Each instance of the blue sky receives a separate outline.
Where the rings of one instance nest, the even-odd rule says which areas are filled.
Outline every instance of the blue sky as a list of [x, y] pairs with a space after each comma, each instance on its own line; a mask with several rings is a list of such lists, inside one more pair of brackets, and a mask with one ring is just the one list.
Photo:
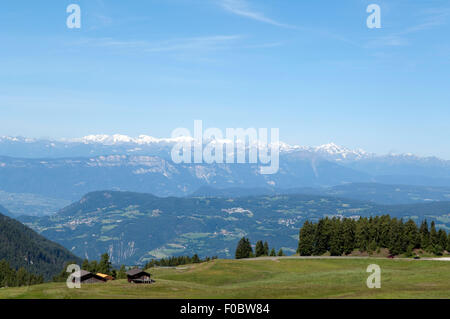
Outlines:
[[[450, 3], [442, 0], [370, 0], [304, 0], [145, 0], [123, 1], [106, 0], [32, 1], [3, 1], [0, 8], [0, 135], [55, 138], [117, 133], [135, 136], [143, 134], [166, 138], [177, 127], [193, 128], [194, 119], [202, 119], [205, 127], [279, 127], [282, 141], [305, 145], [316, 145], [332, 142], [352, 148], [361, 148], [378, 153], [405, 152], [450, 158], [449, 138], [450, 102]], [[80, 30], [66, 28], [66, 7], [72, 3], [80, 4], [82, 12], [82, 26]], [[381, 6], [382, 29], [368, 29], [366, 7], [373, 3]]]

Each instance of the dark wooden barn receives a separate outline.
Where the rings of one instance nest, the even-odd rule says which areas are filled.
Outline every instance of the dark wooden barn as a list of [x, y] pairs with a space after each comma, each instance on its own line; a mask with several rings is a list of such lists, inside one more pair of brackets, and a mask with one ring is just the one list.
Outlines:
[[128, 282], [137, 283], [142, 283], [149, 284], [155, 282], [151, 279], [151, 275], [148, 273], [140, 269], [132, 269], [127, 272], [127, 274]]
[[[83, 270], [81, 270], [80, 273], [80, 283], [83, 284], [103, 283], [107, 281], [108, 280], [104, 278], [93, 273]], [[75, 283], [75, 278], [73, 280]]]

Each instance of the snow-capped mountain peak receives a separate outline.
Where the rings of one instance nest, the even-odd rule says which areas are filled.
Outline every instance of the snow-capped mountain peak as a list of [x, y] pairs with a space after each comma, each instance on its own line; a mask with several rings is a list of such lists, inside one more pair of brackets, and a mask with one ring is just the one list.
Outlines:
[[357, 159], [365, 157], [370, 156], [367, 152], [361, 149], [353, 150], [338, 145], [332, 142], [333, 143], [326, 144], [316, 147], [313, 148], [314, 151], [323, 155], [326, 155], [331, 156], [336, 158], [334, 159]]
[[127, 135], [116, 134], [112, 135], [101, 134], [97, 135], [90, 135], [79, 138], [75, 138], [63, 141], [71, 143], [96, 144], [110, 145], [129, 144], [147, 145], [164, 143], [169, 144], [180, 142], [193, 140], [193, 138], [188, 136], [183, 136], [175, 138], [158, 138], [146, 135], [140, 135], [137, 137], [131, 137]]

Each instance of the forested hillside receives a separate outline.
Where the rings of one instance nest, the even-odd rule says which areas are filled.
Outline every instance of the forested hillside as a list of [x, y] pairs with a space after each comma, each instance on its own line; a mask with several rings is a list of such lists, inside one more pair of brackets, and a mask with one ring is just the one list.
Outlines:
[[49, 279], [60, 271], [65, 263], [69, 261], [75, 261], [80, 262], [79, 258], [61, 246], [47, 239], [15, 220], [0, 214], [0, 260], [7, 261], [12, 268], [18, 269], [23, 267], [27, 271], [34, 274], [41, 275], [46, 279]]

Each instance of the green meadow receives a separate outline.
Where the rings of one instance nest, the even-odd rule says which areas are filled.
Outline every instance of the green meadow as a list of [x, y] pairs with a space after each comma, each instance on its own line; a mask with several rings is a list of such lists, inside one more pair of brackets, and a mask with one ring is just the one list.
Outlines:
[[[68, 289], [64, 283], [50, 283], [28, 287], [0, 289], [0, 298], [48, 298], [55, 299], [68, 298], [95, 299], [128, 298], [192, 298], [223, 298], [227, 299], [254, 298], [426, 298], [450, 298], [450, 261], [374, 258], [303, 259], [285, 257], [244, 260], [216, 260], [201, 264], [182, 266], [175, 268], [153, 268], [149, 270], [157, 283], [149, 285], [140, 285], [130, 284], [125, 280], [117, 280], [102, 284], [82, 285], [82, 289]], [[366, 282], [369, 275], [366, 270], [370, 264], [378, 264], [381, 268], [381, 289], [367, 289]]]

